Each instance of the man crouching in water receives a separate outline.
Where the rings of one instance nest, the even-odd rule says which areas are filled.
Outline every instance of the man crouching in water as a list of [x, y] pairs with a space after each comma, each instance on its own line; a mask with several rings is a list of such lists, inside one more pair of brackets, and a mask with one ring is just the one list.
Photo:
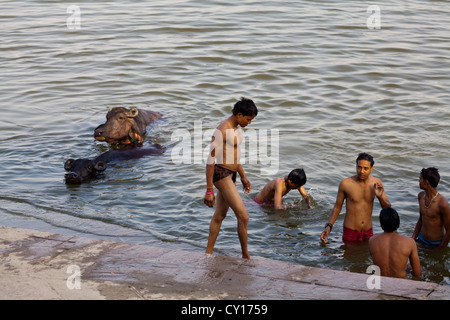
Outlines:
[[[236, 187], [236, 173], [239, 173], [245, 194], [251, 192], [251, 186], [250, 182], [247, 178], [240, 162], [240, 145], [243, 139], [242, 128], [247, 127], [256, 116], [258, 112], [257, 108], [253, 101], [242, 97], [234, 106], [231, 116], [222, 122], [216, 129], [212, 138], [211, 147], [206, 167], [206, 177], [207, 187], [203, 202], [208, 206], [212, 208], [217, 198], [216, 208], [210, 223], [208, 243], [207, 244], [206, 253], [212, 254], [215, 243], [219, 233], [222, 222], [226, 216], [227, 212], [230, 207], [234, 212], [237, 218], [237, 230], [240, 242], [243, 258], [250, 259], [247, 246], [247, 226], [249, 218], [247, 211]], [[213, 185], [219, 190], [215, 199]]]
[[372, 222], [372, 215], [374, 200], [377, 197], [382, 208], [392, 207], [384, 191], [384, 188], [380, 179], [370, 175], [373, 170], [374, 161], [372, 156], [366, 153], [360, 153], [356, 160], [356, 170], [357, 174], [342, 180], [339, 186], [335, 204], [328, 222], [325, 226], [325, 230], [322, 232], [321, 237], [322, 242], [327, 243], [327, 239], [330, 232], [341, 211], [345, 199], [346, 202], [346, 213], [344, 221], [342, 241], [345, 243], [352, 243], [366, 241], [373, 235]]

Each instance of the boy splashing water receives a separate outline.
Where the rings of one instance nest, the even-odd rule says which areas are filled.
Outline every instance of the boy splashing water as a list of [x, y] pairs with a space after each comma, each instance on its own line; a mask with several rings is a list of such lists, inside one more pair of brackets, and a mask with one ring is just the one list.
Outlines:
[[282, 204], [282, 197], [294, 189], [298, 190], [310, 208], [310, 201], [309, 196], [303, 186], [306, 182], [306, 175], [303, 169], [293, 169], [289, 174], [283, 178], [277, 178], [266, 184], [262, 190], [258, 194], [254, 199], [256, 203], [263, 204], [273, 204], [276, 210], [284, 209], [285, 208]]

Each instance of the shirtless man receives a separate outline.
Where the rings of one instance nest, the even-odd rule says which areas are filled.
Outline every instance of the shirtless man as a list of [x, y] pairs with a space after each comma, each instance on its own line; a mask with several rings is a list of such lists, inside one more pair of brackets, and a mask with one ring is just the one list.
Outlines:
[[356, 160], [356, 175], [342, 180], [339, 186], [335, 204], [328, 222], [325, 226], [325, 228], [321, 235], [322, 242], [327, 243], [327, 239], [330, 232], [341, 211], [345, 199], [346, 201], [346, 213], [343, 228], [343, 235], [342, 239], [345, 243], [360, 242], [368, 239], [373, 235], [372, 224], [372, 213], [375, 196], [377, 197], [382, 208], [390, 207], [391, 205], [384, 191], [384, 187], [380, 179], [369, 175], [373, 172], [374, 161], [372, 156], [366, 153], [360, 153]]
[[393, 208], [385, 208], [381, 210], [379, 218], [384, 233], [376, 235], [369, 239], [369, 248], [373, 263], [379, 267], [381, 272], [381, 276], [404, 278], [406, 277], [406, 268], [409, 258], [413, 276], [421, 277], [420, 263], [416, 244], [414, 240], [406, 236], [396, 233], [400, 223], [399, 215]]
[[[237, 218], [237, 230], [240, 242], [242, 253], [242, 258], [250, 259], [247, 246], [247, 226], [249, 218], [247, 211], [236, 187], [236, 173], [239, 173], [245, 194], [251, 192], [251, 185], [246, 176], [240, 161], [240, 145], [243, 139], [242, 128], [247, 127], [256, 116], [258, 112], [257, 108], [253, 101], [242, 97], [234, 106], [231, 116], [222, 122], [216, 129], [212, 138], [211, 148], [206, 167], [206, 176], [207, 188], [204, 198], [204, 202], [207, 206], [212, 207], [217, 199], [216, 209], [210, 223], [208, 243], [207, 244], [206, 253], [212, 254], [215, 243], [218, 236], [223, 219], [225, 218], [228, 210], [231, 207]], [[217, 198], [214, 197], [213, 185], [218, 189]]]
[[276, 210], [284, 209], [284, 206], [282, 204], [282, 197], [294, 189], [298, 190], [302, 196], [306, 201], [310, 208], [310, 202], [309, 197], [306, 191], [303, 186], [306, 182], [306, 177], [305, 173], [303, 169], [294, 169], [288, 175], [283, 178], [277, 178], [266, 184], [262, 190], [258, 194], [254, 199], [256, 203], [263, 204], [271, 204], [273, 203]]
[[419, 185], [422, 190], [418, 195], [419, 209], [420, 209], [419, 218], [412, 236], [413, 239], [416, 239], [428, 246], [444, 248], [448, 245], [450, 238], [450, 210], [448, 202], [446, 198], [438, 193], [437, 186], [440, 180], [438, 169], [431, 167], [433, 168], [421, 169], [420, 176]]

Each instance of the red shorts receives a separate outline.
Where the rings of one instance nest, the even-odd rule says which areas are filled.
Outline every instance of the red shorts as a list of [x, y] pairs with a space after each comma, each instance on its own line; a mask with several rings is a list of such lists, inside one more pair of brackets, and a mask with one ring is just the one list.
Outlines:
[[361, 242], [367, 240], [371, 237], [373, 236], [373, 229], [371, 228], [367, 230], [361, 231], [359, 231], [343, 227], [343, 234], [342, 238], [343, 242]]
[[260, 205], [269, 205], [274, 203], [272, 202], [266, 202], [268, 201], [264, 202], [261, 202], [257, 200], [257, 196], [255, 196], [254, 199], [255, 202]]

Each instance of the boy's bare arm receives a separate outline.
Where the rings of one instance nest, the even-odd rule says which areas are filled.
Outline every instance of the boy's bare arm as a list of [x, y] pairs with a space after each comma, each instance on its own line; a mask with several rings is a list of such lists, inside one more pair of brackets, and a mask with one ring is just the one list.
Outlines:
[[309, 208], [310, 208], [310, 199], [308, 194], [304, 188], [303, 186], [302, 186], [298, 189], [300, 193], [305, 200]]
[[250, 193], [251, 189], [251, 184], [249, 180], [248, 180], [246, 176], [243, 168], [241, 164], [239, 164], [237, 170], [240, 176], [242, 184], [243, 184], [243, 189], [244, 193]]
[[387, 197], [386, 193], [384, 192], [384, 188], [382, 182], [378, 178], [374, 185], [376, 195], [382, 208], [392, 207], [391, 206], [391, 204]]
[[336, 201], [331, 213], [330, 218], [328, 222], [333, 225], [337, 219], [341, 211], [346, 197], [344, 189], [344, 185], [345, 183], [343, 180], [340, 185], [338, 189], [338, 193], [336, 199]]
[[411, 237], [412, 239], [416, 239], [417, 238], [422, 227], [422, 222], [421, 217], [419, 212], [419, 218], [416, 224], [415, 228]]
[[419, 218], [416, 224], [414, 231], [412, 235], [412, 238], [415, 239], [417, 238], [422, 226], [422, 223], [420, 211], [420, 205], [421, 193], [418, 194], [419, 210]]
[[[344, 190], [345, 179], [340, 184], [339, 186], [335, 204], [333, 208], [328, 222], [330, 225], [334, 225], [334, 224], [338, 217], [342, 209], [343, 204], [346, 196]], [[331, 227], [326, 226], [321, 235], [321, 239], [323, 243], [328, 243], [327, 238], [331, 231]]]
[[439, 204], [440, 208], [439, 208], [442, 215], [443, 224], [445, 229], [444, 237], [443, 238], [441, 242], [440, 247], [447, 247], [447, 246], [450, 241], [450, 208], [447, 200], [442, 195]]
[[277, 210], [285, 209], [284, 208], [282, 204], [282, 182], [279, 182], [275, 184], [274, 199], [274, 208]]
[[214, 165], [215, 164], [207, 164], [206, 167], [206, 173], [207, 187], [204, 198], [204, 202], [207, 206], [212, 207], [214, 206], [215, 200], [213, 185]]
[[215, 163], [215, 148], [214, 146], [215, 138], [213, 135], [212, 139], [210, 153], [208, 157], [206, 168], [206, 183], [207, 185], [204, 200], [205, 205], [212, 207], [214, 206], [215, 198], [213, 190], [214, 190], [213, 185], [213, 179]]
[[410, 257], [409, 257], [413, 275], [419, 277], [421, 276], [420, 263], [419, 257], [418, 255], [417, 246], [414, 240], [411, 243], [412, 248], [411, 252]]

